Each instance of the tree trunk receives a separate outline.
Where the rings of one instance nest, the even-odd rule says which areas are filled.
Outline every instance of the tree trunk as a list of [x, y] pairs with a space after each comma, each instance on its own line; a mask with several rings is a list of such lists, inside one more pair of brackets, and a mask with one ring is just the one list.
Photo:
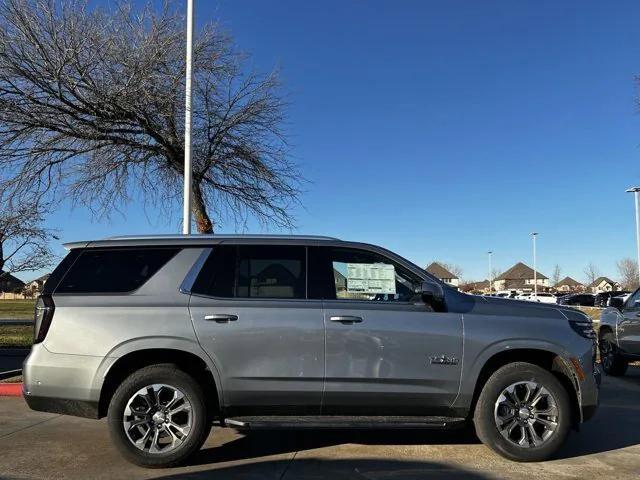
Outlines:
[[213, 224], [207, 212], [202, 191], [198, 183], [194, 181], [192, 189], [192, 211], [194, 215], [198, 233], [212, 234], [214, 233]]

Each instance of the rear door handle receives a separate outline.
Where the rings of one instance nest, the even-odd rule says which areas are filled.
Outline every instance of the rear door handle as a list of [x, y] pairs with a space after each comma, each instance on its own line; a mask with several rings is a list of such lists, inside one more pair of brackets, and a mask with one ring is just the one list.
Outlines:
[[236, 321], [238, 320], [238, 316], [237, 315], [227, 314], [214, 314], [210, 315], [206, 315], [203, 320], [210, 321], [214, 321], [218, 323], [227, 323], [232, 321]]
[[345, 315], [343, 316], [332, 316], [330, 317], [330, 321], [334, 322], [338, 322], [343, 324], [347, 324], [362, 323], [363, 321], [362, 317]]

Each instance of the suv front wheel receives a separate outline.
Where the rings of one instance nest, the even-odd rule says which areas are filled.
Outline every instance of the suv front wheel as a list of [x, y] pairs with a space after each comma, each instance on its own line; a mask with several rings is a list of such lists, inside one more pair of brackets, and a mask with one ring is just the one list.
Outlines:
[[568, 394], [564, 387], [552, 373], [536, 365], [523, 362], [515, 362], [502, 367], [491, 376], [480, 393], [475, 409], [474, 420], [477, 435], [483, 443], [501, 455], [512, 460], [525, 462], [546, 460], [554, 454], [563, 443], [569, 431], [571, 420], [571, 409]]
[[159, 364], [143, 368], [135, 372], [125, 379], [113, 395], [108, 409], [108, 422], [112, 440], [117, 448], [130, 462], [144, 467], [157, 468], [174, 466], [180, 464], [201, 447], [211, 430], [211, 424], [201, 388], [194, 379], [176, 366], [171, 364]]
[[621, 356], [618, 350], [613, 332], [609, 331], [605, 331], [600, 335], [599, 342], [599, 347], [600, 359], [603, 370], [607, 375], [616, 376], [621, 376], [626, 373], [628, 366], [628, 361]]

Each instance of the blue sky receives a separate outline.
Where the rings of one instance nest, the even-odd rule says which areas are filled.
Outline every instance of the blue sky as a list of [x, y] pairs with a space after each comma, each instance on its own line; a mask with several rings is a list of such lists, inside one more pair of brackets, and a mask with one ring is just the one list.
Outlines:
[[[290, 98], [289, 125], [294, 157], [310, 182], [302, 199], [304, 206], [296, 211], [298, 233], [323, 234], [384, 245], [422, 266], [434, 258], [462, 265], [465, 279], [481, 279], [487, 276], [487, 250], [494, 250], [494, 266], [506, 269], [519, 260], [532, 263], [530, 231], [538, 230], [538, 269], [549, 276], [557, 263], [563, 272], [582, 281], [584, 265], [593, 261], [605, 275], [616, 277], [615, 261], [635, 254], [633, 198], [624, 189], [640, 182], [640, 117], [637, 110], [634, 76], [639, 73], [640, 2], [470, 1], [302, 1], [196, 0], [197, 25], [216, 20], [234, 36], [239, 48], [252, 54], [251, 63], [263, 72], [279, 65]], [[130, 233], [179, 232], [179, 205], [172, 221], [159, 220], [152, 211], [145, 214], [139, 204], [132, 204], [109, 222], [95, 222], [87, 211], [63, 207], [50, 220], [50, 225], [60, 229], [63, 241]], [[223, 225], [220, 234], [234, 231], [234, 225]], [[252, 223], [250, 233], [264, 232]]]

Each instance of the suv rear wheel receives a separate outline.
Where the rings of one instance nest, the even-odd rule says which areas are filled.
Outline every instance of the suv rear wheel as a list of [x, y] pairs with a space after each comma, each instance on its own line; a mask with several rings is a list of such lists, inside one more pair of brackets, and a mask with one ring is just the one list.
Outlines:
[[626, 373], [628, 366], [628, 361], [621, 356], [616, 344], [613, 332], [609, 331], [605, 331], [600, 335], [599, 342], [599, 347], [600, 359], [603, 370], [607, 375], [616, 376], [621, 376]]
[[568, 395], [564, 387], [553, 374], [536, 365], [523, 362], [517, 362], [501, 367], [489, 378], [479, 396], [474, 413], [474, 422], [477, 435], [483, 443], [504, 457], [517, 461], [541, 461], [547, 459], [557, 451], [564, 441], [569, 431], [571, 419], [571, 409]]
[[146, 367], [135, 372], [125, 379], [113, 395], [108, 409], [108, 422], [112, 439], [115, 445], [128, 461], [138, 465], [153, 468], [174, 466], [183, 462], [203, 445], [211, 429], [211, 422], [205, 404], [203, 392], [197, 382], [190, 376], [173, 364], [160, 364]]

